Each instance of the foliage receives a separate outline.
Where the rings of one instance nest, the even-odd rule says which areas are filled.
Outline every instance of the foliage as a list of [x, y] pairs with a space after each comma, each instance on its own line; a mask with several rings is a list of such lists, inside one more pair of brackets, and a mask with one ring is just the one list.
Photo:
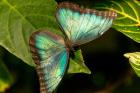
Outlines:
[[116, 29], [116, 30], [121, 32], [132, 39], [139, 43], [140, 43], [140, 35], [139, 37], [140, 33], [140, 1], [132, 0], [134, 1], [128, 0], [116, 1], [116, 0], [114, 1], [107, 1], [106, 3], [102, 3], [96, 6], [96, 8], [104, 9], [108, 9], [113, 10], [117, 12], [118, 16], [114, 23], [113, 28]]
[[0, 60], [0, 92], [4, 92], [6, 88], [7, 90], [11, 85], [13, 81], [12, 80], [11, 74], [10, 74], [8, 70], [7, 72], [7, 69], [3, 63], [4, 62]]
[[[140, 1], [134, 0], [113, 0], [115, 1], [111, 0], [113, 1], [108, 1], [104, 3], [101, 3], [95, 6], [96, 8], [101, 9], [108, 9], [113, 10], [117, 12], [118, 16], [113, 25], [113, 28], [127, 36], [137, 42], [140, 43]], [[140, 69], [140, 67], [137, 66], [140, 65], [138, 58], [139, 60], [140, 58], [140, 56], [138, 56], [138, 52], [134, 53], [129, 53], [124, 55], [128, 58], [129, 58], [131, 64], [133, 68], [136, 72], [136, 73], [139, 77], [140, 72], [138, 72], [138, 69]], [[137, 61], [139, 62], [136, 62]]]
[[[13, 79], [10, 73], [6, 67], [2, 59], [0, 59], [0, 92], [4, 92], [5, 90], [5, 89], [9, 88], [12, 83], [13, 83]], [[2, 48], [0, 46], [0, 57], [2, 58], [4, 54], [3, 52], [4, 52]]]
[[138, 76], [140, 77], [140, 52], [135, 52], [133, 53], [127, 53], [123, 55], [128, 58], [129, 58], [129, 61], [132, 67], [135, 71]]
[[[30, 51], [28, 43], [31, 33], [40, 29], [48, 29], [48, 30], [58, 34], [59, 35], [63, 36], [62, 32], [61, 32], [57, 22], [55, 18], [56, 7], [57, 3], [53, 0], [4, 0], [0, 0], [0, 46], [1, 46], [7, 50], [12, 54], [19, 58], [24, 62], [31, 66], [34, 66], [34, 63], [31, 57]], [[99, 4], [95, 4], [94, 8], [101, 9], [113, 10], [117, 12], [118, 16], [116, 20], [114, 21], [113, 28], [118, 31], [119, 31], [125, 35], [132, 39], [138, 43], [140, 43], [140, 1], [134, 0], [110, 0], [112, 1], [107, 0], [109, 1], [100, 2]], [[68, 73], [90, 73], [90, 70], [85, 66], [81, 50], [78, 50], [75, 54], [75, 59], [70, 58], [70, 64], [68, 69]], [[0, 57], [0, 92], [3, 91], [9, 87], [13, 82], [12, 77], [9, 72], [2, 59], [2, 55], [3, 57], [4, 55], [2, 51], [0, 51], [1, 56]], [[125, 57], [129, 58], [130, 63], [134, 69], [137, 75], [140, 76], [140, 73], [139, 68], [140, 70], [139, 62], [140, 56], [139, 52], [134, 52], [136, 53], [127, 53], [126, 52]], [[3, 77], [7, 77], [4, 80]], [[3, 85], [1, 88], [1, 84]]]

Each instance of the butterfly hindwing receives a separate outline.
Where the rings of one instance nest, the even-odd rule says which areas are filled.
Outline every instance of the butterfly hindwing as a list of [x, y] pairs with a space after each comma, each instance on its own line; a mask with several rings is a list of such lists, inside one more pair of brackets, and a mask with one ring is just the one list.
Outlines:
[[113, 19], [116, 17], [116, 13], [113, 11], [99, 11], [91, 9], [84, 9], [79, 7], [78, 5], [70, 3], [64, 2], [66, 3], [60, 3], [62, 4], [58, 5], [58, 9], [56, 15], [56, 17], [61, 27], [66, 34], [68, 38], [72, 41], [73, 45], [80, 45], [95, 39], [96, 38], [100, 36], [107, 30], [111, 27]]
[[36, 64], [37, 74], [38, 72], [40, 83], [40, 89], [41, 93], [50, 93], [55, 90], [57, 86], [60, 82], [64, 74], [67, 64], [68, 60], [68, 56], [69, 54], [66, 48], [65, 43], [63, 38], [52, 33], [53, 32], [45, 31], [40, 31], [33, 33], [33, 34], [30, 39], [30, 46], [33, 58]]

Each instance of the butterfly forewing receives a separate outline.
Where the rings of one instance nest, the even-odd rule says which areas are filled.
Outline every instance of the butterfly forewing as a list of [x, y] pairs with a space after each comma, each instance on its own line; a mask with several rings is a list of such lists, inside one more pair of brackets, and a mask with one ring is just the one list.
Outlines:
[[58, 5], [58, 9], [56, 15], [56, 17], [61, 27], [66, 34], [67, 36], [73, 44], [74, 45], [80, 45], [95, 39], [96, 38], [100, 36], [111, 27], [113, 20], [117, 15], [114, 11], [99, 11], [91, 9], [84, 9], [79, 7], [78, 5], [70, 3], [64, 2], [66, 3], [60, 3], [62, 4]]
[[41, 93], [52, 93], [52, 91], [54, 91], [60, 82], [64, 74], [67, 64], [68, 60], [68, 56], [69, 54], [67, 49], [65, 45], [64, 39], [63, 38], [52, 33], [48, 31], [38, 31], [34, 33], [33, 34], [30, 39], [30, 47], [33, 58], [36, 64], [36, 67], [40, 82], [40, 89]]

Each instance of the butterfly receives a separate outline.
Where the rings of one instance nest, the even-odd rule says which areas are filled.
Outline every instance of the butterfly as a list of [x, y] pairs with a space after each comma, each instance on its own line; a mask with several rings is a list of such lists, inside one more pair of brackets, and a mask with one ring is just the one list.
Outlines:
[[63, 2], [57, 5], [56, 18], [59, 25], [61, 29], [65, 36], [65, 38], [62, 38], [62, 37], [55, 34], [50, 31], [46, 30], [41, 30], [33, 33], [30, 38], [29, 42], [30, 48], [32, 55], [32, 57], [36, 65], [36, 69], [39, 77], [40, 85], [40, 92], [43, 93], [52, 93], [56, 88], [62, 79], [66, 70], [69, 59], [70, 51], [73, 51], [73, 47], [75, 47], [84, 44], [93, 40], [99, 37], [100, 36], [111, 27], [113, 20], [117, 17], [117, 13], [111, 10], [112, 11], [98, 11], [93, 9], [81, 8], [79, 5], [67, 2]]

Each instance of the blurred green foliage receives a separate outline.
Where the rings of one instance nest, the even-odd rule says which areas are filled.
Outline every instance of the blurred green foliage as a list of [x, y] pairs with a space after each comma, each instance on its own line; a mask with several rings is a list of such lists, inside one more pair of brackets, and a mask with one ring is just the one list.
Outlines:
[[4, 49], [0, 47], [0, 58], [1, 56], [0, 63], [0, 92], [4, 92], [5, 90], [6, 89], [10, 87], [10, 85], [14, 84], [13, 83], [13, 79], [10, 72], [8, 70], [4, 63], [3, 59], [4, 53]]
[[7, 69], [4, 64], [3, 61], [0, 61], [0, 92], [4, 92], [5, 90], [5, 89], [9, 88], [12, 83], [12, 79], [11, 75], [7, 70]]

